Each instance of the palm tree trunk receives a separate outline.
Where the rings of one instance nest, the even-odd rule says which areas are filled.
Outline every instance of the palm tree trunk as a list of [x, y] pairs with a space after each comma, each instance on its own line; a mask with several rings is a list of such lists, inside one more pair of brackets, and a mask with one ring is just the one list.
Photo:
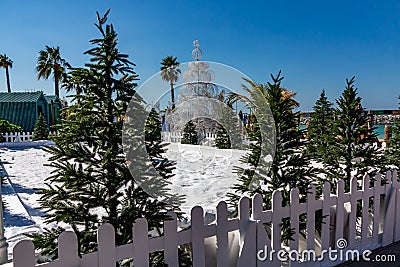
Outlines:
[[172, 81], [170, 82], [171, 92], [171, 96], [172, 106], [172, 110], [176, 109], [175, 108], [175, 104], [174, 89], [174, 85]]
[[7, 88], [9, 93], [11, 93], [10, 81], [8, 67], [6, 67], [6, 74]]
[[55, 88], [55, 94], [59, 99], [59, 84], [58, 73], [55, 72], [57, 71], [55, 68], [54, 72]]

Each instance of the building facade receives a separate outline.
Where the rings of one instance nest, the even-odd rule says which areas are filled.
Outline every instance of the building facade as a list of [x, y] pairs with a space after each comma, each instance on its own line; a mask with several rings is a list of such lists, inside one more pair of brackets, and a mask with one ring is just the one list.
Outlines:
[[8, 93], [4, 92], [0, 93], [0, 118], [4, 119], [14, 124], [22, 127], [24, 132], [32, 132], [34, 128], [39, 115], [42, 114], [46, 120], [49, 128], [53, 130], [51, 126], [59, 123], [60, 114], [62, 106], [61, 101], [58, 97], [44, 95], [42, 91], [38, 91], [36, 92], [14, 92]]

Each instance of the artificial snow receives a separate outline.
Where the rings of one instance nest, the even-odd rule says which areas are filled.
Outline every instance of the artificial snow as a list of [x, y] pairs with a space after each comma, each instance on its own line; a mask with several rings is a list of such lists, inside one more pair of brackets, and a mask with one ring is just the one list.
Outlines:
[[[48, 141], [36, 141], [34, 142], [6, 143], [0, 144], [0, 157], [4, 167], [3, 175], [7, 177], [3, 186], [3, 201], [5, 202], [4, 219], [5, 236], [9, 245], [8, 252], [9, 258], [12, 259], [12, 249], [17, 242], [27, 238], [25, 234], [39, 233], [48, 227], [55, 227], [56, 225], [45, 225], [43, 217], [45, 213], [40, 207], [38, 201], [40, 197], [38, 190], [45, 187], [45, 179], [50, 176], [52, 168], [47, 166], [50, 153], [43, 151], [43, 146], [55, 144]], [[175, 193], [186, 196], [181, 208], [188, 216], [195, 205], [201, 205], [208, 214], [214, 212], [219, 201], [226, 200], [226, 194], [237, 180], [237, 176], [233, 171], [233, 167], [241, 165], [239, 160], [247, 151], [230, 149], [220, 150], [212, 147], [177, 144], [173, 143], [168, 146], [166, 157], [176, 162], [175, 176], [171, 180], [171, 190]]]

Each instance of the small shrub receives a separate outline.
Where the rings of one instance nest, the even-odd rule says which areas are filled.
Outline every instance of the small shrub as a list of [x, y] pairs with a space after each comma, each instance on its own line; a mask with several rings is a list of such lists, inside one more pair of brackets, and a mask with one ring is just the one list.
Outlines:
[[42, 114], [40, 114], [35, 126], [34, 130], [33, 141], [40, 140], [47, 140], [49, 135], [49, 131], [48, 126]]
[[[22, 127], [19, 126], [11, 123], [9, 121], [0, 118], [0, 133], [20, 132], [24, 131], [23, 130]], [[4, 142], [5, 140], [5, 139], [1, 134], [0, 136], [0, 142]]]

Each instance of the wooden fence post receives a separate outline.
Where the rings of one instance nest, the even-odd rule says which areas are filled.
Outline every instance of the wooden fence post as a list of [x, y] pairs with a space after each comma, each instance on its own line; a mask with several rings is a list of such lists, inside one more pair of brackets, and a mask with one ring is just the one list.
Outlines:
[[375, 176], [374, 187], [374, 194], [373, 215], [373, 222], [372, 237], [372, 241], [373, 247], [371, 248], [379, 247], [379, 233], [381, 217], [381, 196], [384, 192], [384, 186], [381, 185], [382, 181], [381, 173], [380, 175], [379, 173]]
[[228, 239], [228, 233], [227, 229], [228, 221], [228, 211], [226, 202], [222, 201], [217, 205], [217, 220], [216, 224], [217, 228], [216, 230], [217, 252], [217, 267], [230, 267], [230, 260], [229, 256], [230, 256], [228, 244], [229, 244]]
[[335, 247], [336, 249], [340, 249], [340, 247], [337, 247], [337, 241], [344, 238], [344, 228], [345, 212], [344, 203], [346, 202], [345, 197], [345, 183], [342, 179], [337, 182], [337, 196], [336, 215], [335, 236]]
[[371, 197], [373, 197], [374, 190], [370, 187], [371, 179], [369, 175], [365, 175], [363, 179], [362, 192], [362, 215], [361, 236], [361, 241], [360, 248], [364, 248], [364, 249], [371, 246], [372, 242], [372, 238], [369, 237], [370, 228], [371, 224], [370, 220], [369, 203]]
[[272, 238], [272, 249], [276, 251], [280, 250], [281, 248], [281, 231], [282, 217], [280, 213], [281, 213], [282, 203], [282, 197], [281, 192], [277, 190], [273, 192], [272, 199], [272, 229], [271, 234]]
[[350, 181], [350, 202], [351, 212], [348, 214], [349, 218], [348, 230], [347, 246], [346, 248], [342, 248], [342, 250], [353, 249], [355, 249], [357, 244], [356, 243], [356, 234], [357, 212], [357, 206], [358, 200], [362, 199], [362, 194], [363, 192], [358, 190], [358, 181], [357, 177], [352, 177]]
[[148, 227], [148, 223], [146, 219], [144, 218], [137, 218], [133, 226], [133, 258], [134, 266], [137, 267], [149, 267], [149, 250]]
[[394, 234], [395, 226], [394, 228], [395, 219], [396, 203], [395, 203], [397, 192], [394, 187], [393, 184], [392, 180], [393, 178], [390, 172], [387, 172], [385, 178], [386, 176], [385, 193], [385, 208], [384, 223], [382, 241], [382, 246], [386, 246], [394, 242]]
[[252, 198], [252, 220], [259, 221], [257, 220], [262, 220], [263, 216], [263, 199], [262, 195], [257, 193]]
[[62, 233], [61, 233], [59, 237], [58, 238], [58, 255], [60, 266], [65, 267], [75, 267], [79, 266], [79, 263], [80, 259], [78, 253], [78, 242], [77, 237], [75, 233], [71, 231], [66, 231]]
[[35, 267], [35, 254], [34, 250], [35, 250], [33, 242], [30, 240], [22, 240], [16, 244], [13, 250], [13, 267]]
[[396, 192], [396, 202], [395, 200], [396, 205], [396, 209], [395, 218], [396, 218], [395, 225], [395, 234], [394, 241], [396, 242], [400, 240], [400, 183], [398, 179], [398, 174], [397, 170], [394, 170], [392, 174], [392, 179]]
[[20, 133], [15, 132], [14, 135], [15, 137], [14, 142], [21, 142], [21, 140], [19, 134]]
[[169, 266], [179, 266], [178, 242], [177, 225], [177, 216], [175, 212], [169, 211], [166, 215], [170, 217], [170, 220], [164, 221], [164, 255], [165, 263]]
[[[290, 193], [290, 227], [293, 231], [293, 235], [292, 236], [293, 240], [290, 240], [290, 250], [292, 251], [296, 251], [300, 252], [299, 249], [299, 217], [301, 213], [300, 209], [299, 196], [299, 189], [297, 188], [293, 188]], [[291, 266], [298, 266], [299, 262], [295, 261], [296, 262], [291, 262]], [[308, 222], [308, 218], [307, 216], [307, 220]]]
[[[271, 241], [265, 228], [264, 223], [270, 221], [270, 218], [264, 218], [267, 217], [263, 210], [263, 199], [261, 194], [254, 194], [252, 201], [252, 220], [255, 220], [257, 223], [256, 235], [257, 243], [256, 247], [257, 255], [257, 266], [264, 266], [266, 267], [271, 266], [269, 262], [268, 255], [265, 255], [266, 252], [271, 252], [272, 248], [271, 245]], [[267, 211], [270, 216], [270, 211]], [[263, 251], [260, 254], [259, 251]]]
[[193, 257], [192, 259], [193, 263], [193, 267], [205, 267], [205, 256], [204, 233], [204, 227], [203, 208], [199, 206], [195, 206], [191, 211], [191, 219], [192, 251]]
[[115, 266], [116, 262], [116, 258], [115, 237], [115, 231], [113, 225], [107, 223], [102, 225], [101, 225], [97, 232], [98, 248], [98, 262], [99, 266], [97, 267], [104, 267]]
[[323, 198], [322, 205], [322, 216], [321, 237], [321, 250], [326, 250], [329, 248], [330, 240], [330, 232], [331, 227], [330, 222], [331, 218], [330, 217], [330, 212], [332, 205], [333, 200], [331, 197], [331, 186], [329, 182], [325, 182], [322, 189], [322, 200]]
[[317, 203], [315, 197], [315, 193], [316, 189], [314, 184], [310, 184], [308, 188], [307, 199], [307, 209], [306, 230], [307, 234], [306, 235], [306, 239], [307, 249], [310, 250], [315, 251], [315, 212], [317, 209]]
[[257, 222], [251, 220], [250, 211], [250, 200], [246, 197], [241, 197], [239, 204], [239, 220], [240, 242], [240, 251], [237, 266], [239, 267], [246, 266], [256, 266], [257, 262]]

